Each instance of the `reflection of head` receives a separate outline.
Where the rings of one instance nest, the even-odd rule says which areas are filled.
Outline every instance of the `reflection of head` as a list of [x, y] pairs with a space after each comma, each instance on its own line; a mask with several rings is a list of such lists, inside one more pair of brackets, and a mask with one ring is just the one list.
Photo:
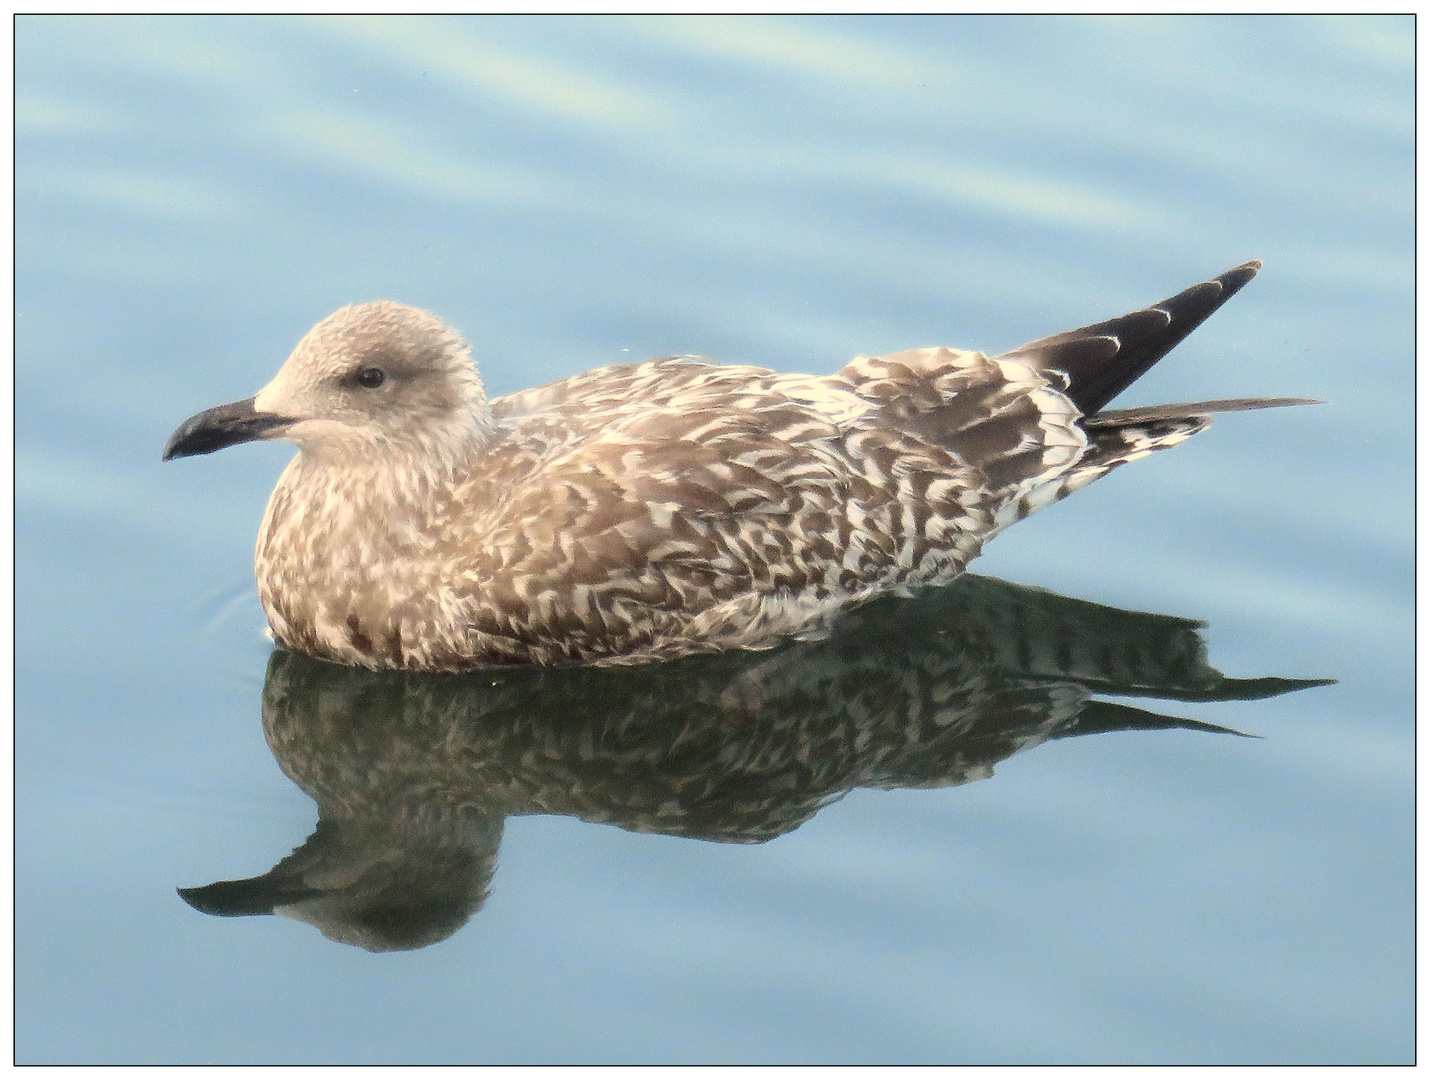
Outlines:
[[[336, 857], [348, 856], [362, 868], [354, 880], [320, 889], [312, 896], [275, 907], [275, 913], [296, 918], [315, 926], [331, 939], [375, 951], [415, 949], [446, 939], [466, 922], [487, 899], [503, 825], [500, 820], [483, 822], [473, 845], [420, 843], [402, 846], [403, 836], [378, 841], [369, 834], [370, 845], [332, 853]], [[350, 832], [342, 837], [344, 848], [352, 848], [355, 836]]]
[[309, 922], [330, 938], [377, 951], [418, 947], [449, 937], [486, 899], [506, 814], [562, 814], [630, 829], [729, 842], [760, 842], [788, 832], [855, 787], [932, 787], [990, 777], [995, 762], [1047, 740], [1100, 731], [1178, 727], [1227, 730], [1089, 698], [1092, 692], [1205, 701], [1261, 697], [1312, 684], [1303, 680], [1229, 680], [1207, 665], [1197, 622], [1119, 610], [968, 576], [956, 585], [909, 600], [879, 600], [846, 618], [828, 639], [761, 653], [729, 653], [625, 669], [497, 670], [461, 676], [354, 670], [278, 650], [271, 658], [263, 699], [265, 734], [282, 769], [319, 804], [319, 827], [304, 845], [262, 877], [182, 891], [186, 901], [213, 914], [281, 913]]
[[280, 914], [314, 925], [328, 938], [376, 952], [415, 949], [443, 940], [460, 928], [486, 901], [502, 833], [502, 819], [483, 819], [462, 830], [460, 836], [425, 837], [406, 827], [387, 831], [370, 822], [337, 823], [323, 819], [306, 842], [265, 876], [221, 883], [179, 892], [196, 909], [215, 915]]

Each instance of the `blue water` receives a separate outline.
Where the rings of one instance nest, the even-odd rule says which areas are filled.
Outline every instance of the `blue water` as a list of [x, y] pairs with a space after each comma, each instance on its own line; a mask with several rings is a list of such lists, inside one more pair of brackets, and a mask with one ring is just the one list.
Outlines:
[[[338, 19], [21, 17], [16, 25], [17, 1056], [21, 1063], [1400, 1063], [1412, 1061], [1412, 721], [1413, 21], [1409, 18]], [[506, 818], [488, 899], [461, 927], [426, 949], [376, 953], [332, 941], [295, 917], [214, 918], [184, 904], [174, 889], [263, 874], [313, 832], [323, 795], [301, 761], [264, 738], [268, 644], [250, 576], [253, 535], [288, 446], [247, 446], [160, 467], [159, 448], [182, 418], [260, 388], [308, 326], [341, 304], [386, 296], [431, 309], [468, 334], [493, 395], [618, 361], [689, 351], [791, 371], [830, 372], [850, 357], [936, 343], [994, 351], [1145, 305], [1252, 257], [1263, 273], [1118, 403], [1268, 395], [1318, 396], [1329, 405], [1225, 417], [1192, 443], [1127, 468], [1004, 534], [974, 566], [982, 574], [1119, 609], [1203, 619], [1211, 666], [1233, 676], [1335, 677], [1338, 684], [1255, 701], [1125, 703], [1263, 735], [1259, 741], [1178, 728], [1061, 737], [963, 774], [862, 786], [765, 844], [720, 843], [519, 808]], [[515, 715], [537, 715], [551, 690], [538, 686]]]

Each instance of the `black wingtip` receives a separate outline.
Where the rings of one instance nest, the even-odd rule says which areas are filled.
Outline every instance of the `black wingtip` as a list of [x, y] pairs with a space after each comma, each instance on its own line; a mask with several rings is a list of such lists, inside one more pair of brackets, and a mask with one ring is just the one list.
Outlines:
[[1089, 375], [1080, 387], [1075, 378], [1068, 394], [1085, 414], [1095, 413], [1124, 390], [1190, 334], [1258, 274], [1262, 264], [1260, 260], [1250, 260], [1164, 300], [1152, 307], [1168, 314], [1171, 320], [1165, 327], [1144, 336], [1123, 335], [1118, 355], [1108, 364]]
[[[1213, 311], [1241, 292], [1242, 287], [1261, 272], [1261, 259], [1252, 259], [1232, 268], [1225, 273], [1220, 273], [1211, 280], [1221, 286], [1221, 297]], [[1176, 298], [1169, 298], [1162, 303], [1171, 303]]]
[[1263, 263], [1252, 259], [1141, 311], [1028, 343], [1006, 354], [1026, 359], [1042, 369], [1065, 372], [1069, 381], [1068, 396], [1086, 416], [1095, 414], [1177, 345], [1256, 275]]
[[1253, 259], [1230, 269], [1216, 278], [1227, 292], [1228, 297], [1233, 294], [1256, 276], [1263, 266], [1262, 260]]

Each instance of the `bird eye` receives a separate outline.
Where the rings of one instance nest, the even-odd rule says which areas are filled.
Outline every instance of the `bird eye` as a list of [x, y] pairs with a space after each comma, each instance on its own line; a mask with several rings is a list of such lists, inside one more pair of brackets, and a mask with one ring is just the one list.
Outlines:
[[361, 370], [357, 375], [357, 381], [363, 388], [377, 388], [385, 381], [385, 375], [382, 369], [375, 367], [371, 367]]

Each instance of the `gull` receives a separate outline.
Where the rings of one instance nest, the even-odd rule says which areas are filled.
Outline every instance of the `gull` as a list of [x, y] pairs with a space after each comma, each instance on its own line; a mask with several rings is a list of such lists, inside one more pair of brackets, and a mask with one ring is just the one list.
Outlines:
[[499, 665], [627, 664], [732, 648], [760, 649], [824, 635], [839, 613], [882, 594], [904, 594], [953, 581], [998, 531], [1128, 462], [1179, 443], [1206, 428], [1213, 413], [1305, 403], [1310, 399], [1252, 398], [1109, 410], [1107, 404], [1256, 275], [1261, 264], [1252, 260], [1144, 310], [1028, 343], [999, 356], [938, 346], [854, 359], [831, 376], [788, 374], [685, 355], [603, 368], [502, 398], [487, 399], [467, 342], [432, 313], [388, 300], [345, 306], [314, 326], [257, 396], [197, 413], [176, 430], [162, 453], [165, 461], [259, 439], [285, 439], [299, 448], [268, 500], [254, 555], [259, 597], [275, 640], [292, 650], [351, 666], [447, 672]]

